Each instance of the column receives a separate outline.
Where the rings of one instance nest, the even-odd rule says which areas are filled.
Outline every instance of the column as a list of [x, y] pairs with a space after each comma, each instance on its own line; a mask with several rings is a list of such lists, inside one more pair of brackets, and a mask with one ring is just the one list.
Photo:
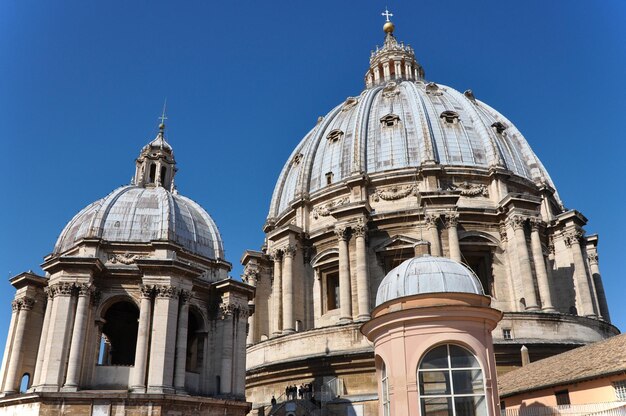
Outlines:
[[11, 347], [10, 359], [9, 359], [3, 393], [8, 394], [12, 394], [19, 393], [20, 372], [24, 345], [24, 336], [29, 314], [35, 302], [32, 298], [26, 297], [14, 300], [12, 304], [13, 310], [17, 309], [17, 321], [15, 335]]
[[314, 271], [313, 291], [314, 325], [312, 326], [316, 327], [315, 323], [322, 315], [323, 308], [322, 304], [324, 301], [324, 297], [322, 293], [322, 289], [321, 274], [317, 267]]
[[140, 285], [141, 296], [140, 307], [140, 311], [135, 358], [135, 363], [132, 372], [130, 387], [133, 392], [145, 392], [146, 384], [146, 369], [148, 358], [151, 315], [152, 315], [152, 297], [154, 290], [154, 286], [148, 285]]
[[527, 218], [520, 215], [515, 215], [511, 217], [511, 223], [514, 230], [515, 245], [516, 249], [515, 251], [518, 259], [520, 270], [526, 308], [526, 310], [532, 311], [539, 310], [537, 303], [531, 265], [530, 267], [529, 255], [524, 228]]
[[[257, 340], [257, 317], [258, 313], [255, 309], [255, 302], [254, 298], [250, 301], [249, 306], [251, 306], [252, 312], [248, 314], [248, 332], [246, 340], [246, 346], [253, 345]], [[254, 269], [246, 269], [241, 279], [246, 283], [254, 287], [258, 286], [257, 285], [258, 277], [258, 271]]]
[[530, 222], [531, 226], [531, 248], [534, 262], [542, 308], [543, 311], [548, 312], [556, 312], [552, 302], [548, 277], [539, 234], [540, 228], [545, 225], [539, 218], [531, 218]]
[[394, 62], [395, 70], [395, 79], [397, 79], [402, 78], [401, 69], [401, 63], [400, 61], [396, 61]]
[[410, 65], [407, 61], [405, 64], [405, 77], [407, 80], [411, 80], [413, 79], [411, 71]]
[[358, 306], [358, 314], [357, 319], [361, 321], [370, 319], [370, 303], [369, 282], [367, 262], [367, 251], [366, 244], [367, 226], [363, 221], [359, 221], [357, 224], [352, 226], [352, 232], [355, 237], [356, 247], [357, 284]]
[[610, 322], [610, 318], [608, 306], [600, 272], [599, 273], [598, 257], [597, 253], [594, 248], [593, 252], [588, 252], [588, 261], [590, 266], [590, 270], [595, 284], [598, 299], [599, 311], [601, 317], [608, 322]]
[[19, 306], [15, 299], [12, 303], [12, 313], [9, 326], [8, 334], [5, 345], [2, 364], [2, 368], [0, 372], [0, 392], [4, 390], [4, 383], [6, 379], [6, 371], [9, 364], [10, 357], [11, 347], [14, 337], [15, 328], [16, 328], [19, 310]]
[[86, 283], [78, 286], [78, 298], [69, 356], [66, 381], [64, 387], [64, 391], [74, 391], [78, 390], [82, 366], [86, 328], [89, 315], [89, 309], [88, 311], [91, 285]]
[[439, 215], [433, 214], [425, 214], [425, 220], [426, 226], [430, 233], [430, 237], [431, 247], [432, 251], [431, 252], [433, 256], [442, 256], [440, 239], [438, 227]]
[[384, 64], [383, 62], [383, 66], [384, 80], [386, 81], [390, 80], [390, 73], [389, 62], [385, 62]]
[[223, 303], [221, 307], [222, 329], [222, 353], [220, 380], [220, 390], [221, 394], [228, 394], [232, 393], [232, 380], [233, 358], [233, 340], [235, 336], [234, 313], [235, 306], [233, 304]]
[[156, 294], [154, 308], [154, 313], [152, 329], [152, 336], [150, 350], [150, 358], [147, 393], [174, 393], [173, 384], [175, 356], [175, 336], [177, 323], [178, 303], [178, 291], [176, 287], [169, 285], [159, 285], [155, 287]]
[[186, 365], [187, 351], [188, 329], [189, 303], [191, 296], [191, 292], [182, 289], [179, 295], [179, 307], [177, 333], [175, 371], [174, 385], [176, 392], [184, 392], [185, 387]]
[[376, 84], [378, 84], [380, 80], [380, 68], [378, 67], [377, 66], [374, 70], [374, 80]]
[[275, 336], [280, 335], [282, 331], [282, 323], [283, 319], [282, 314], [283, 310], [282, 305], [282, 252], [278, 250], [274, 250], [272, 255], [274, 264], [274, 275], [272, 288], [273, 308], [273, 319], [271, 319], [272, 327], [272, 335]]
[[296, 253], [296, 247], [291, 245], [283, 249], [283, 295], [282, 299], [283, 309], [283, 328], [282, 333], [286, 334], [295, 332], [294, 306], [293, 303], [294, 294], [293, 279], [293, 259]]
[[450, 254], [450, 258], [458, 262], [462, 262], [460, 247], [458, 237], [458, 232], [457, 228], [458, 222], [458, 214], [454, 213], [445, 215], [445, 225], [448, 231], [449, 248]]
[[70, 322], [73, 322], [74, 316], [72, 305], [72, 294], [75, 286], [67, 281], [53, 285], [54, 297], [53, 309], [51, 315], [50, 327], [48, 331], [48, 340], [45, 351], [44, 366], [42, 369], [41, 380], [39, 391], [50, 391], [54, 392], [59, 391], [60, 384], [65, 374], [65, 365], [69, 348], [70, 334]]
[[339, 261], [340, 310], [339, 322], [348, 322], [352, 321], [352, 310], [351, 287], [351, 283], [349, 266], [348, 237], [347, 227], [335, 227], [335, 233], [338, 239]]
[[32, 386], [35, 387], [39, 385], [42, 368], [44, 360], [44, 355], [48, 337], [48, 331], [50, 324], [50, 319], [53, 303], [53, 292], [47, 287], [43, 289], [47, 295], [47, 303], [45, 307], [45, 311], [41, 337], [40, 338], [36, 364], [32, 382]]
[[572, 253], [574, 264], [574, 278], [576, 286], [576, 295], [579, 307], [579, 315], [591, 317], [595, 317], [596, 315], [594, 311], [589, 281], [587, 275], [581, 249], [580, 242], [579, 242], [583, 235], [583, 231], [577, 227], [566, 231], [565, 234], [565, 243]]
[[245, 395], [246, 349], [241, 347], [246, 337], [246, 333], [247, 321], [250, 316], [250, 311], [247, 304], [239, 307], [237, 323], [236, 325], [237, 337], [236, 359], [235, 374], [234, 373], [235, 380], [233, 393], [240, 397], [244, 397]]

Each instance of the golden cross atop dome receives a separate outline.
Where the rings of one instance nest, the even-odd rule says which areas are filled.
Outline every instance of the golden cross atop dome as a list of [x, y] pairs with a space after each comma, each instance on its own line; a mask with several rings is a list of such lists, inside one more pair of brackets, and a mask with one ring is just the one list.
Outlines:
[[388, 11], [387, 8], [386, 8], [384, 13], [381, 13], [382, 16], [385, 16], [386, 20], [386, 22], [390, 22], [390, 19], [388, 19], [394, 15]]

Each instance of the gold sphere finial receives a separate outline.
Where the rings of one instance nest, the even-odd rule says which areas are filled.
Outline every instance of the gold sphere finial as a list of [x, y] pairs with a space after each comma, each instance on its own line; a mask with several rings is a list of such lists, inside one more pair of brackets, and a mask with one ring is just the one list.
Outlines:
[[391, 21], [389, 21], [384, 24], [383, 29], [385, 33], [393, 33], [395, 26]]

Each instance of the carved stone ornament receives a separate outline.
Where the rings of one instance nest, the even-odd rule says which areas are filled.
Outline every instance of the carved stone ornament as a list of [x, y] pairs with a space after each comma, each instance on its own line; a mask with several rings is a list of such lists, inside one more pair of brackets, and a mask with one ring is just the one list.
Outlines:
[[187, 303], [192, 298], [193, 294], [193, 292], [188, 290], [182, 289], [181, 290], [179, 293], [179, 301], [182, 303]]
[[132, 264], [138, 259], [144, 258], [146, 256], [141, 256], [136, 254], [128, 253], [121, 254], [118, 253], [110, 254], [108, 259], [110, 263], [116, 264], [118, 263], [126, 265]]
[[340, 198], [322, 205], [315, 207], [312, 212], [314, 219], [318, 219], [320, 217], [325, 217], [330, 215], [333, 208], [346, 204], [349, 200], [349, 198], [345, 197], [344, 198]]
[[366, 237], [367, 235], [368, 228], [366, 223], [361, 219], [354, 224], [351, 225], [352, 233], [355, 237]]
[[249, 308], [247, 304], [243, 305], [236, 302], [235, 303], [221, 304], [220, 307], [220, 318], [224, 319], [235, 316], [241, 319], [247, 319], [249, 315]]
[[520, 215], [513, 215], [509, 220], [514, 230], [523, 229], [524, 226], [528, 218], [524, 216]]
[[531, 217], [529, 220], [531, 227], [532, 231], [539, 231], [546, 226], [545, 222], [540, 219], [542, 218], [536, 217]]
[[358, 98], [356, 97], [348, 97], [345, 101], [343, 105], [341, 110], [343, 111], [347, 111], [354, 107], [358, 104]]
[[244, 272], [241, 276], [243, 282], [249, 284], [255, 287], [259, 277], [259, 273], [258, 269], [254, 269], [249, 267], [244, 268]]
[[597, 265], [598, 263], [598, 255], [596, 252], [592, 252], [587, 254], [588, 260], [591, 265]]
[[504, 243], [508, 241], [507, 229], [506, 224], [504, 221], [501, 221], [499, 225], [499, 227], [500, 241]]
[[488, 187], [482, 184], [479, 185], [471, 184], [467, 182], [463, 182], [458, 184], [452, 183], [448, 183], [443, 186], [444, 191], [445, 190], [460, 191], [461, 196], [469, 197], [473, 197], [480, 196], [487, 197], [489, 196]]
[[550, 255], [554, 255], [555, 254], [555, 250], [554, 237], [551, 233], [548, 237], [548, 246], [547, 244], [548, 251]]
[[21, 297], [23, 298], [16, 299], [12, 301], [12, 310], [15, 312], [19, 310], [24, 310], [28, 311], [32, 310], [33, 307], [35, 303], [35, 299], [28, 297]]
[[339, 241], [347, 241], [349, 237], [348, 234], [348, 227], [344, 226], [336, 226], [334, 230], [336, 236]]
[[102, 294], [100, 290], [96, 289], [93, 292], [90, 301], [92, 302], [90, 302], [92, 306], [98, 306], [100, 303], [102, 296]]
[[436, 214], [426, 214], [424, 218], [426, 226], [427, 229], [436, 228], [437, 228], [440, 215]]
[[153, 285], [146, 285], [142, 284], [138, 287], [140, 288], [141, 296], [143, 298], [149, 298], [154, 294], [155, 290], [155, 286]]
[[580, 239], [584, 236], [584, 231], [580, 229], [571, 229], [569, 230], [568, 230], [563, 233], [564, 241], [566, 245], [569, 249], [573, 244], [579, 244]]
[[458, 219], [459, 217], [457, 213], [449, 213], [444, 216], [444, 223], [446, 228], [456, 227], [458, 224]]
[[394, 200], [398, 200], [406, 197], [410, 195], [416, 195], [417, 189], [417, 185], [408, 185], [406, 186], [392, 186], [385, 188], [375, 189], [375, 190], [371, 197], [374, 202], [377, 202], [381, 199], [387, 201]]
[[297, 249], [295, 245], [288, 245], [282, 248], [283, 256], [292, 258], [295, 256]]
[[157, 285], [155, 288], [156, 292], [156, 296], [160, 298], [166, 298], [175, 299], [178, 295], [179, 293], [176, 287], [169, 285]]
[[70, 296], [72, 293], [74, 288], [74, 284], [72, 283], [66, 282], [62, 282], [49, 286], [49, 289], [53, 292], [53, 296]]
[[77, 287], [77, 291], [79, 296], [88, 296], [91, 294], [92, 290], [92, 285], [88, 283], [83, 283], [76, 286]]

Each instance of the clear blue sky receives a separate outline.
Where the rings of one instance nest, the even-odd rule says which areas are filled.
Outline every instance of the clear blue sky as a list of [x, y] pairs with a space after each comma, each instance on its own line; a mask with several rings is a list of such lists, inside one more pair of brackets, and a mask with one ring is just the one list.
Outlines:
[[0, 2], [0, 128], [4, 173], [0, 223], [0, 346], [4, 346], [13, 291], [7, 277], [29, 269], [39, 272], [43, 256], [50, 252], [61, 229], [81, 208], [130, 180], [139, 149], [156, 134], [158, 118], [165, 96], [168, 102], [168, 138], [175, 150], [179, 168], [177, 182], [180, 192], [199, 202], [213, 217], [222, 231], [227, 259], [234, 264], [233, 277], [240, 274], [239, 258], [245, 249], [258, 249], [263, 242], [263, 225], [276, 178], [294, 146], [321, 116], [348, 96], [360, 94], [371, 48], [383, 41], [381, 12], [387, 4], [394, 14], [397, 38], [413, 45], [429, 79], [463, 91], [471, 87], [477, 97], [496, 108], [516, 124], [549, 171], [567, 207], [578, 209], [589, 218], [588, 233], [600, 233], [600, 265], [615, 325], [626, 330], [624, 239], [626, 235], [626, 125], [626, 2], [569, 0], [481, 1], [254, 1], [218, 2], [200, 1], [63, 1], [4, 0]]

